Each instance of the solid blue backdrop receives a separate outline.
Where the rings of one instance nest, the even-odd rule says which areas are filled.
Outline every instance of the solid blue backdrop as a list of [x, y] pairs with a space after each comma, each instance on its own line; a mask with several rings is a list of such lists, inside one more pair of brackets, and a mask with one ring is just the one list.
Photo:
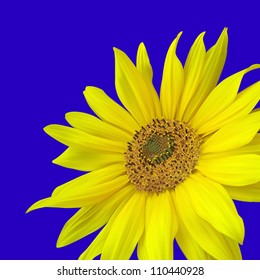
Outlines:
[[[255, 63], [260, 63], [259, 8], [255, 2], [247, 1], [241, 6], [236, 2], [220, 1], [215, 2], [185, 1], [115, 1], [10, 1], [0, 8], [1, 40], [0, 51], [1, 83], [1, 167], [1, 198], [0, 259], [76, 259], [94, 238], [93, 234], [65, 248], [56, 249], [55, 245], [60, 231], [65, 223], [77, 209], [41, 209], [25, 215], [26, 209], [37, 200], [49, 196], [55, 187], [83, 173], [55, 166], [50, 162], [66, 148], [48, 136], [43, 131], [43, 127], [51, 123], [66, 124], [64, 117], [65, 113], [71, 111], [91, 112], [81, 93], [88, 84], [100, 87], [117, 101], [114, 86], [114, 59], [112, 47], [123, 49], [134, 61], [139, 43], [143, 41], [147, 47], [154, 70], [154, 84], [159, 89], [165, 55], [170, 44], [179, 31], [184, 31], [178, 47], [178, 53], [183, 63], [193, 41], [200, 32], [206, 31], [205, 42], [208, 48], [214, 44], [224, 27], [228, 27], [229, 37], [228, 57], [221, 79]], [[260, 228], [259, 223], [260, 203], [252, 203], [238, 202], [237, 208], [244, 221], [246, 230], [245, 241], [242, 249], [243, 259], [260, 259]], [[260, 78], [259, 70], [245, 76], [242, 87], [246, 86]], [[176, 245], [175, 258], [180, 259], [185, 258]]]

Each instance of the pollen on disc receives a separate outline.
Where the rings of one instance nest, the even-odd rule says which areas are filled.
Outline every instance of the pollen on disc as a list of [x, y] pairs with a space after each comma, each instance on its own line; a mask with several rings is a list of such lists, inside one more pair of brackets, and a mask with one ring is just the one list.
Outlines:
[[201, 138], [196, 133], [194, 129], [184, 122], [161, 119], [155, 119], [153, 122], [142, 128], [134, 134], [132, 141], [128, 143], [128, 147], [125, 156], [125, 163], [127, 174], [131, 182], [135, 185], [138, 190], [152, 192], [162, 192], [168, 189], [174, 189], [179, 183], [183, 182], [194, 169], [200, 155]]

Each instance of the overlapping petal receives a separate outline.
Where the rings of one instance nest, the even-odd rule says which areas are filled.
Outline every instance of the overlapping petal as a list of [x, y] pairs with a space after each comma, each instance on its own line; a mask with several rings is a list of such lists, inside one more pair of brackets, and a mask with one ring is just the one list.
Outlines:
[[227, 151], [241, 147], [249, 143], [254, 137], [260, 129], [260, 112], [255, 112], [244, 117], [237, 119], [234, 121], [221, 128], [206, 140], [203, 144], [201, 148], [203, 154], [210, 153], [215, 153], [220, 152]]
[[202, 156], [202, 160], [204, 158], [210, 159], [218, 158], [222, 158], [232, 156], [244, 155], [249, 154], [247, 155], [253, 154], [260, 155], [260, 135], [258, 132], [254, 137], [248, 144], [238, 148], [221, 152], [213, 153], [209, 153]]
[[243, 221], [236, 211], [236, 207], [228, 194], [224, 188], [219, 184], [203, 176], [199, 173], [190, 176], [190, 185], [184, 184], [183, 187], [190, 196], [193, 206], [198, 215], [204, 219], [215, 228], [220, 232], [228, 236], [241, 244], [243, 243], [244, 235], [244, 226]]
[[181, 99], [181, 94], [183, 89], [184, 83], [184, 72], [183, 67], [181, 63], [176, 54], [176, 50], [179, 39], [182, 33], [179, 33], [175, 40], [172, 43], [167, 53], [164, 65], [163, 74], [160, 92], [160, 99], [162, 110], [163, 116], [168, 119], [173, 119], [175, 118], [178, 106]]
[[188, 121], [192, 118], [206, 98], [216, 85], [223, 69], [226, 58], [227, 53], [228, 37], [226, 28], [224, 28], [218, 40], [214, 46], [207, 51], [206, 56], [206, 61], [203, 74], [201, 80], [186, 109], [183, 118], [184, 121]]
[[151, 93], [152, 87], [148, 88], [147, 85], [142, 76], [131, 61], [124, 52], [118, 49], [114, 48], [115, 58], [115, 83], [118, 96], [120, 100], [126, 108], [140, 125], [144, 125], [152, 121], [152, 119], [156, 117], [155, 107], [151, 98]]
[[102, 252], [101, 259], [105, 260], [108, 259], [113, 259], [122, 260], [129, 259], [132, 253], [144, 230], [144, 210], [146, 195], [141, 192], [135, 192], [135, 193], [126, 204], [120, 212], [116, 218], [111, 228], [103, 248]]
[[192, 182], [188, 177], [185, 182], [181, 184], [177, 187], [175, 191], [176, 197], [176, 206], [178, 215], [182, 220], [189, 233], [192, 237], [199, 245], [202, 249], [206, 251], [208, 254], [217, 259], [241, 259], [241, 255], [239, 247], [237, 243], [219, 232], [213, 227], [204, 219], [199, 216], [196, 212], [192, 205], [193, 205], [190, 195], [187, 191], [187, 189], [182, 186], [192, 187]]
[[112, 140], [101, 137], [91, 135], [77, 129], [61, 125], [52, 124], [45, 127], [44, 130], [46, 133], [58, 141], [65, 145], [83, 149], [87, 151], [100, 151], [109, 152], [124, 153], [126, 146], [126, 142]]
[[178, 227], [178, 223], [176, 214], [170, 192], [167, 191], [159, 195], [155, 194], [156, 193], [147, 196], [145, 208], [145, 230], [138, 244], [138, 258], [143, 260], [147, 259], [154, 260], [169, 260], [173, 259], [173, 240], [176, 234]]
[[225, 186], [225, 188], [231, 197], [235, 200], [251, 202], [260, 202], [260, 182], [257, 182], [257, 183], [249, 185], [237, 187], [231, 186]]
[[123, 166], [125, 161], [124, 153], [114, 153], [98, 151], [95, 152], [91, 151], [86, 151], [83, 149], [73, 147], [69, 147], [59, 156], [53, 160], [53, 163], [64, 167], [82, 171], [90, 171], [102, 168], [108, 165], [120, 162]]
[[81, 208], [72, 218], [70, 218], [64, 226], [61, 232], [57, 242], [57, 247], [62, 247], [72, 243], [97, 230], [107, 223], [110, 218], [116, 209], [124, 199], [128, 199], [132, 196], [135, 189], [132, 185], [128, 185], [128, 186], [122, 189], [104, 201], [100, 203], [93, 206]]
[[75, 208], [93, 205], [102, 201], [106, 199], [118, 191], [125, 186], [126, 186], [129, 181], [128, 176], [124, 174], [125, 172], [124, 167], [120, 164], [114, 164], [81, 176], [66, 183], [56, 188], [53, 193], [51, 197], [41, 200], [32, 205], [27, 211], [28, 212], [39, 208], [48, 207], [52, 207]]
[[206, 56], [206, 51], [203, 39], [205, 32], [202, 32], [197, 38], [191, 48], [188, 55], [184, 68], [184, 76], [185, 78], [183, 91], [181, 97], [177, 111], [177, 120], [183, 120], [183, 115], [187, 106], [198, 86], [202, 78], [202, 74], [204, 71]]
[[121, 202], [110, 218], [108, 222], [96, 237], [92, 243], [88, 247], [80, 256], [79, 259], [82, 260], [91, 260], [101, 254], [110, 231], [112, 226], [118, 215], [122, 209], [125, 205], [128, 199], [124, 198]]
[[126, 142], [131, 140], [132, 136], [124, 130], [120, 129], [93, 116], [92, 115], [80, 112], [69, 112], [71, 113], [67, 113], [65, 117], [69, 124], [76, 128], [76, 129], [81, 130], [86, 133], [92, 135], [112, 140]]
[[251, 112], [258, 102], [260, 98], [260, 82], [256, 82], [256, 83], [248, 87], [239, 93], [236, 97], [233, 103], [229, 106], [222, 112], [217, 115], [210, 120], [202, 124], [198, 129], [198, 133], [206, 135], [211, 133], [215, 131], [233, 121], [245, 116]]
[[108, 96], [106, 95], [104, 91], [96, 87], [87, 86], [84, 92], [84, 95], [89, 105], [99, 118], [120, 128], [130, 133], [130, 135], [133, 135], [134, 131], [140, 129], [140, 127], [134, 119], [129, 112], [128, 112]]
[[200, 126], [215, 117], [219, 114], [223, 112], [226, 108], [232, 104], [236, 98], [239, 87], [243, 78], [245, 74], [260, 67], [260, 65], [255, 64], [237, 73], [230, 76], [217, 85], [208, 96], [196, 113], [190, 123], [192, 127], [198, 130]]
[[198, 163], [196, 167], [201, 173], [213, 180], [219, 183], [227, 185], [236, 186], [241, 186], [246, 185], [253, 184], [260, 181], [260, 155], [250, 154], [238, 155], [222, 157], [217, 157], [217, 153], [215, 157], [204, 155], [201, 156]]
[[183, 253], [189, 261], [190, 260], [204, 260], [210, 259], [214, 258], [212, 257], [204, 250], [198, 244], [189, 233], [183, 222], [181, 218], [179, 218], [178, 221], [178, 231], [176, 237], [177, 242]]

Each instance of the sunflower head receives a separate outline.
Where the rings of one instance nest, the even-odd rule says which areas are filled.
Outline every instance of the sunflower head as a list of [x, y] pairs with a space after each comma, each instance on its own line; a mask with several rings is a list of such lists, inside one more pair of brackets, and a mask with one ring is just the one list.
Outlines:
[[121, 50], [115, 48], [115, 85], [118, 96], [124, 107], [119, 105], [100, 89], [95, 87], [86, 87], [84, 94], [88, 103], [97, 116], [79, 112], [66, 113], [66, 119], [71, 126], [50, 125], [45, 128], [46, 133], [67, 146], [66, 150], [52, 162], [64, 167], [85, 171], [85, 174], [56, 188], [50, 197], [40, 200], [30, 207], [28, 211], [45, 207], [80, 208], [76, 214], [66, 223], [58, 239], [57, 247], [66, 246], [103, 227], [92, 243], [81, 255], [79, 259], [92, 259], [99, 255], [104, 259], [129, 259], [136, 246], [139, 259], [174, 259], [173, 242], [175, 238], [179, 246], [188, 259], [241, 259], [240, 246], [244, 238], [244, 225], [232, 200], [260, 201], [260, 138], [258, 132], [260, 128], [260, 111], [254, 109], [259, 100], [260, 92], [260, 83], [258, 82], [239, 92], [241, 82], [245, 74], [260, 67], [253, 65], [240, 71], [218, 83], [226, 58], [228, 38], [226, 27], [214, 46], [207, 51], [203, 40], [205, 32], [200, 34], [191, 47], [184, 65], [180, 61], [176, 52], [181, 33], [173, 41], [166, 56], [159, 95], [152, 84], [153, 72], [145, 46], [142, 42], [138, 49], [135, 65]]

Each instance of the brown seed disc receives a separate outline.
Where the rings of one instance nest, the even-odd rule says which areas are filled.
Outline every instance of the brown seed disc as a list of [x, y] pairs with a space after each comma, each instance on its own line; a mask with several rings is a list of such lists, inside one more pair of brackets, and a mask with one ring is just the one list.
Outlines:
[[178, 121], [161, 119], [155, 119], [153, 122], [142, 128], [134, 134], [132, 142], [129, 142], [127, 150], [125, 154], [126, 163], [125, 163], [127, 174], [131, 182], [135, 185], [137, 189], [142, 191], [157, 192], [157, 193], [165, 191], [167, 189], [174, 189], [179, 183], [183, 182], [194, 169], [200, 155], [201, 138], [196, 133], [194, 129], [190, 127], [187, 123]]

